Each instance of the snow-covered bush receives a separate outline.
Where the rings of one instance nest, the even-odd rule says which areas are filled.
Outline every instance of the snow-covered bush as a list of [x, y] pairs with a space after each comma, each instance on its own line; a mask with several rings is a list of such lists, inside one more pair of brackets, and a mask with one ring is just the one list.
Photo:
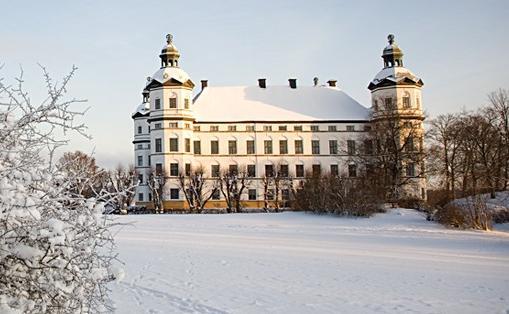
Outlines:
[[111, 223], [102, 214], [103, 207], [114, 195], [99, 191], [94, 198], [87, 199], [69, 190], [69, 183], [53, 164], [55, 150], [67, 142], [58, 138], [59, 132], [76, 132], [85, 135], [86, 127], [76, 122], [76, 118], [83, 113], [71, 108], [81, 100], [66, 99], [67, 86], [77, 68], [73, 68], [69, 75], [65, 76], [60, 84], [54, 83], [43, 67], [48, 96], [41, 104], [33, 104], [23, 88], [22, 75], [12, 87], [0, 79], [0, 313], [66, 313], [107, 311], [109, 307], [106, 284], [120, 274], [114, 267], [113, 239], [109, 229]]

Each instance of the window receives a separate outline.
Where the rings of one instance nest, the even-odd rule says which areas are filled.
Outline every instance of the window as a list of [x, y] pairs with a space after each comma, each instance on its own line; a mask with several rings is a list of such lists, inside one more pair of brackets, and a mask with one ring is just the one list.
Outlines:
[[348, 155], [354, 155], [355, 153], [355, 141], [353, 140], [347, 140], [347, 149]]
[[385, 109], [392, 109], [392, 98], [388, 97], [386, 98], [385, 99]]
[[143, 156], [138, 156], [137, 159], [137, 163], [138, 167], [144, 166], [143, 165]]
[[191, 129], [191, 124], [189, 123], [185, 123], [185, 129]]
[[255, 152], [255, 144], [254, 140], [248, 140], [246, 143], [247, 147], [246, 148], [247, 154], [254, 154]]
[[211, 198], [213, 200], [219, 200], [220, 198], [220, 191], [221, 190], [218, 189], [214, 190], [214, 191]]
[[338, 166], [337, 164], [331, 164], [330, 167], [330, 174], [333, 176], [337, 176], [339, 175], [339, 171]]
[[170, 146], [170, 152], [178, 152], [178, 138], [170, 138], [169, 142]]
[[170, 163], [170, 176], [178, 176], [179, 174], [178, 163]]
[[311, 125], [310, 128], [311, 131], [315, 132], [319, 131], [319, 126], [317, 125]]
[[237, 141], [235, 140], [229, 140], [228, 143], [228, 151], [230, 155], [235, 154], [237, 154]]
[[138, 177], [138, 184], [143, 184], [143, 174], [139, 174]]
[[170, 122], [169, 124], [169, 128], [178, 128], [178, 123], [176, 122]]
[[140, 126], [138, 126], [137, 131], [138, 134], [141, 134], [142, 132], [142, 127]]
[[190, 176], [191, 174], [191, 165], [190, 163], [186, 163], [185, 166], [185, 174], [186, 176]]
[[275, 192], [274, 189], [269, 189], [267, 190], [266, 199], [269, 200], [274, 200], [275, 196]]
[[351, 132], [355, 131], [355, 126], [353, 125], [347, 125], [346, 128], [347, 131]]
[[158, 139], [155, 139], [155, 152], [162, 152], [162, 141], [159, 137]]
[[171, 188], [173, 189], [170, 189], [170, 199], [174, 200], [179, 199], [179, 189], [175, 188]]
[[219, 177], [220, 175], [220, 170], [219, 165], [211, 165], [211, 176], [214, 177]]
[[356, 177], [357, 175], [357, 166], [354, 164], [350, 164], [348, 167], [348, 173], [349, 177]]
[[370, 125], [364, 125], [364, 131], [371, 131], [371, 129], [372, 129]]
[[157, 174], [158, 176], [163, 174], [162, 164], [160, 163], [156, 163], [156, 169], [155, 167], [156, 172], [156, 176]]
[[274, 173], [272, 172], [274, 172], [273, 165], [269, 164], [270, 165], [265, 165], [265, 176], [268, 177], [272, 177]]
[[268, 131], [272, 131], [272, 126], [268, 125], [264, 125], [266, 126], [263, 126], [263, 130], [267, 132]]
[[144, 202], [144, 197], [143, 193], [138, 193], [138, 201], [142, 202], [143, 200]]
[[321, 168], [320, 164], [316, 164], [312, 165], [312, 175], [315, 176], [319, 176], [321, 173]]
[[319, 140], [312, 140], [312, 154], [320, 154], [320, 145]]
[[257, 198], [256, 191], [257, 193], [256, 189], [249, 189], [248, 192], [248, 200], [256, 200]]
[[295, 170], [296, 168], [296, 177], [304, 177], [304, 165], [300, 164], [297, 164]]
[[189, 109], [189, 103], [190, 103], [189, 99], [185, 98], [187, 99], [184, 99], [184, 107], [185, 109]]
[[196, 131], [200, 131], [200, 126], [195, 126], [197, 125], [193, 126], [193, 130]]
[[287, 131], [287, 126], [285, 125], [281, 125], [283, 126], [279, 126], [278, 129], [280, 131]]
[[161, 109], [160, 99], [158, 98], [156, 98], [155, 101], [155, 109], [157, 110]]
[[152, 201], [152, 195], [153, 194], [149, 193], [149, 201]]
[[247, 126], [246, 127], [246, 131], [249, 132], [253, 132], [255, 129], [253, 125], [249, 125]]
[[294, 131], [302, 131], [302, 126], [296, 126], [298, 125], [294, 126]]
[[210, 126], [210, 131], [215, 132], [219, 131], [219, 127], [217, 126]]
[[409, 136], [406, 141], [406, 147], [405, 147], [407, 152], [411, 152], [414, 151], [414, 138], [411, 136]]
[[338, 144], [337, 140], [329, 140], [329, 152], [331, 155], [335, 155], [338, 154]]
[[161, 129], [161, 123], [155, 123], [154, 125], [154, 129]]
[[177, 98], [173, 97], [171, 98], [169, 98], [169, 108], [173, 109], [177, 108]]
[[404, 96], [403, 99], [403, 108], [406, 109], [410, 108], [411, 106], [410, 101], [410, 97], [408, 96]]
[[255, 177], [256, 175], [256, 165], [247, 165], [247, 176], [250, 177]]
[[279, 148], [280, 154], [288, 154], [288, 144], [287, 140], [280, 140], [279, 143]]
[[229, 125], [228, 127], [228, 131], [231, 131], [232, 132], [237, 130], [237, 127], [234, 125]]
[[273, 153], [272, 140], [265, 140], [264, 143], [264, 153], [267, 154], [271, 154]]
[[329, 125], [328, 127], [328, 131], [331, 132], [335, 132], [337, 131], [337, 127], [334, 125]]
[[420, 101], [419, 97], [416, 97], [416, 107], [419, 108], [420, 106]]
[[365, 154], [368, 155], [372, 155], [373, 153], [373, 141], [371, 140], [365, 140], [364, 142], [364, 146]]
[[211, 143], [211, 154], [219, 154], [219, 141], [217, 140], [212, 140]]
[[[289, 201], [290, 199], [290, 194], [289, 189], [283, 189], [281, 190], [282, 196], [282, 200], [285, 201]], [[287, 206], [286, 204], [285, 206]]]
[[378, 110], [378, 101], [376, 100], [374, 100], [373, 106], [374, 110]]
[[301, 140], [295, 140], [295, 154], [303, 154], [303, 141]]
[[142, 147], [143, 149], [142, 144], [138, 144], [137, 147], [137, 149], [142, 149]]
[[406, 175], [409, 177], [414, 177], [415, 175], [415, 164], [413, 163], [409, 163], [408, 165], [407, 163], [406, 170]]
[[280, 165], [279, 174], [280, 177], [288, 177], [289, 175], [289, 169], [288, 165]]
[[197, 140], [193, 142], [193, 148], [194, 154], [199, 155], [201, 154], [201, 141]]
[[228, 166], [230, 167], [228, 168], [230, 176], [231, 175], [237, 175], [238, 173], [238, 165], [234, 164]]
[[191, 140], [188, 138], [186, 138], [185, 141], [185, 152], [188, 152], [188, 154], [191, 150]]

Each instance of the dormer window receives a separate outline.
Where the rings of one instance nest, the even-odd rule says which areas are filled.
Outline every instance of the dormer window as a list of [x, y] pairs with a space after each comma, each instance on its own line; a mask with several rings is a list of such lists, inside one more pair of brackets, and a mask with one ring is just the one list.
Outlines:
[[169, 107], [170, 109], [174, 109], [177, 108], [177, 98], [175, 97], [173, 97], [169, 99]]

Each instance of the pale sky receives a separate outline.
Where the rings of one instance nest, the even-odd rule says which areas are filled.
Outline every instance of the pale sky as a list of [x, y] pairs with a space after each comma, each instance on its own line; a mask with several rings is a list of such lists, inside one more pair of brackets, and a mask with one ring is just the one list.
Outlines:
[[258, 78], [265, 77], [269, 85], [286, 85], [289, 77], [297, 77], [299, 85], [312, 85], [312, 78], [316, 76], [323, 82], [334, 77], [342, 89], [365, 106], [369, 106], [370, 95], [366, 86], [382, 67], [381, 53], [388, 33], [394, 33], [397, 42], [405, 53], [405, 66], [423, 79], [423, 104], [430, 117], [443, 113], [475, 108], [486, 103], [488, 93], [499, 88], [509, 88], [509, 1], [276, 1], [124, 1], [2, 1], [0, 17], [0, 62], [3, 66], [0, 75], [10, 82], [22, 66], [33, 101], [41, 100], [44, 86], [37, 63], [45, 65], [55, 78], [61, 78], [74, 64], [80, 68], [70, 87], [70, 95], [88, 100], [89, 110], [84, 119], [93, 137], [91, 141], [73, 137], [68, 150], [94, 151], [100, 166], [111, 167], [119, 163], [132, 163], [132, 112], [141, 101], [141, 91], [147, 76], [151, 76], [160, 66], [159, 55], [167, 33], [173, 33], [175, 44], [181, 52], [180, 67], [187, 71], [198, 87], [200, 79], [209, 79], [209, 85], [255, 85]]

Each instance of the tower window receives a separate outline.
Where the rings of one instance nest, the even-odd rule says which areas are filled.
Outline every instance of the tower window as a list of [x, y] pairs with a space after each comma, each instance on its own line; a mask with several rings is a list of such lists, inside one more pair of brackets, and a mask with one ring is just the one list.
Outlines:
[[187, 99], [184, 99], [184, 107], [185, 109], [189, 109], [189, 103], [190, 103], [189, 99], [185, 98]]
[[409, 163], [408, 165], [407, 163], [406, 170], [406, 175], [409, 177], [414, 177], [415, 175], [415, 164], [413, 163]]
[[138, 126], [137, 131], [138, 134], [141, 134], [142, 132], [142, 127], [140, 126]]
[[155, 109], [157, 110], [161, 109], [160, 99], [158, 98], [156, 98], [155, 101]]
[[179, 173], [178, 168], [178, 163], [170, 163], [170, 176], [178, 176]]
[[138, 156], [137, 159], [137, 163], [138, 167], [144, 166], [143, 165], [143, 156]]
[[170, 138], [170, 152], [178, 152], [179, 150], [179, 139], [177, 138]]
[[189, 153], [191, 150], [191, 140], [189, 138], [185, 138], [185, 152]]
[[177, 98], [175, 97], [173, 97], [169, 99], [169, 108], [173, 109], [177, 108]]
[[403, 99], [403, 108], [406, 109], [410, 108], [411, 106], [410, 101], [410, 97], [408, 96], [404, 96]]
[[155, 152], [158, 153], [162, 152], [162, 141], [159, 137], [158, 139], [155, 139]]
[[375, 99], [373, 104], [374, 110], [378, 110], [378, 101], [376, 100]]
[[385, 108], [388, 109], [392, 109], [392, 98], [388, 97], [386, 98], [385, 99]]

